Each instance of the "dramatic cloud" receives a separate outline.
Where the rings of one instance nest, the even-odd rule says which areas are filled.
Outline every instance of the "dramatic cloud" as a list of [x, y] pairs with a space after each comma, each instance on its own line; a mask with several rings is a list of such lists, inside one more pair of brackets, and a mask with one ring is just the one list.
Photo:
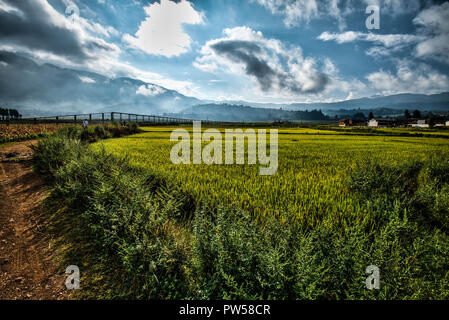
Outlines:
[[[14, 53], [31, 58], [35, 61], [41, 63], [48, 63], [67, 68], [89, 70], [103, 75], [110, 78], [123, 77], [129, 77], [160, 85], [187, 95], [197, 94], [196, 87], [193, 83], [185, 80], [176, 80], [168, 78], [147, 70], [143, 70], [119, 59], [120, 50], [117, 45], [104, 39], [118, 36], [119, 32], [111, 27], [87, 20], [81, 16], [67, 16], [57, 11], [45, 0], [23, 0], [19, 1], [7, 0], [0, 0], [0, 50]], [[75, 4], [70, 0], [62, 0], [68, 9]], [[89, 83], [87, 79], [79, 79], [84, 83]]]
[[3, 49], [8, 47], [13, 48], [17, 51], [33, 51], [40, 52], [61, 57], [65, 59], [77, 62], [81, 62], [95, 58], [97, 54], [104, 53], [116, 54], [120, 51], [117, 46], [109, 43], [98, 37], [91, 36], [85, 28], [88, 25], [92, 32], [94, 30], [104, 33], [112, 32], [112, 29], [107, 30], [98, 26], [89, 24], [83, 19], [72, 21], [56, 11], [46, 0], [23, 0], [19, 1], [7, 0], [0, 0], [0, 36]]
[[191, 43], [191, 39], [187, 33], [185, 33], [182, 27], [183, 24], [202, 24], [202, 14], [196, 11], [190, 2], [183, 0], [179, 2], [175, 2], [167, 0], [161, 0], [160, 3], [156, 2], [146, 7], [145, 11], [148, 17], [141, 24], [135, 36], [127, 34], [122, 39], [133, 47], [141, 50], [149, 54], [160, 55], [168, 57], [177, 56], [188, 51]]
[[416, 48], [416, 55], [419, 57], [427, 57], [449, 63], [449, 2], [446, 2], [439, 6], [433, 6], [419, 13], [413, 21], [420, 29], [420, 33], [426, 35], [427, 39], [419, 43]]
[[240, 74], [248, 76], [255, 80], [263, 92], [272, 91], [279, 92], [283, 91], [293, 94], [317, 93], [324, 90], [328, 82], [328, 77], [316, 69], [316, 61], [312, 58], [303, 58], [300, 47], [286, 47], [281, 41], [274, 39], [266, 39], [261, 32], [257, 32], [247, 27], [238, 27], [224, 30], [225, 37], [209, 41], [201, 50], [202, 56], [196, 59], [194, 66], [206, 72], [214, 72], [220, 69], [236, 74]]
[[374, 88], [384, 94], [391, 94], [411, 92], [416, 93], [437, 93], [449, 90], [449, 76], [442, 74], [423, 63], [414, 63], [404, 60], [397, 60], [396, 75], [388, 71], [380, 71], [368, 75], [367, 79]]

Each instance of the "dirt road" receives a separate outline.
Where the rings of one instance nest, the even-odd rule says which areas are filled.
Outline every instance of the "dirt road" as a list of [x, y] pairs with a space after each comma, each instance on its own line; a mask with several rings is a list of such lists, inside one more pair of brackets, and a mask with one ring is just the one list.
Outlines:
[[65, 299], [69, 296], [64, 284], [65, 278], [64, 270], [60, 270], [52, 258], [51, 242], [46, 231], [46, 222], [41, 209], [41, 202], [46, 196], [47, 192], [43, 178], [33, 172], [30, 159], [32, 152], [28, 146], [36, 141], [27, 141], [7, 145], [0, 148], [0, 299]]

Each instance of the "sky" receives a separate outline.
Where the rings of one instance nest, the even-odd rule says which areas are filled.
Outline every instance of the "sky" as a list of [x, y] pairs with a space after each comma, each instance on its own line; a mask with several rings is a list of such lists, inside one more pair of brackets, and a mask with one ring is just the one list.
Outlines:
[[[449, 2], [426, 0], [211, 0], [172, 1], [168, 0], [0, 0], [0, 50], [27, 56], [39, 63], [50, 63], [61, 67], [94, 72], [112, 78], [125, 76], [155, 84], [191, 97], [214, 101], [239, 100], [254, 102], [285, 103], [330, 102], [370, 96], [403, 93], [419, 93], [430, 94], [449, 91]], [[379, 27], [373, 29], [366, 22], [376, 23], [373, 5], [379, 8]], [[88, 84], [92, 80], [85, 76], [82, 81]]]

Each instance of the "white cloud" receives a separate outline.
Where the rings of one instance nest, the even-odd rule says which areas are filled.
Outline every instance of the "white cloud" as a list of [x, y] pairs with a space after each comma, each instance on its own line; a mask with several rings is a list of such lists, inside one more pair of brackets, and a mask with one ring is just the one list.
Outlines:
[[370, 74], [366, 77], [374, 89], [379, 91], [384, 94], [392, 94], [412, 92], [415, 93], [423, 93], [427, 94], [436, 93], [449, 90], [449, 77], [433, 69], [428, 65], [423, 63], [419, 63], [403, 60], [397, 60], [396, 73], [381, 70]]
[[251, 78], [261, 94], [275, 94], [300, 95], [320, 92], [327, 86], [328, 78], [317, 68], [317, 61], [310, 57], [303, 57], [301, 47], [287, 46], [277, 39], [266, 39], [262, 33], [247, 27], [237, 27], [223, 30], [225, 37], [208, 41], [201, 49], [201, 55], [194, 62], [195, 67], [207, 72], [216, 72], [220, 71]]
[[366, 0], [362, 1], [358, 0], [253, 0], [271, 11], [272, 14], [282, 15], [284, 18], [283, 22], [288, 27], [294, 27], [298, 26], [302, 23], [308, 23], [313, 20], [330, 17], [337, 21], [340, 29], [344, 29], [346, 26], [345, 18], [350, 14], [356, 11], [360, 12], [363, 19], [364, 9], [369, 5], [377, 5], [381, 8], [381, 12], [387, 14], [394, 16], [406, 13], [410, 13], [417, 12], [420, 7], [420, 0]]
[[395, 16], [408, 13], [413, 13], [419, 11], [422, 0], [364, 0], [366, 6], [371, 5], [376, 5], [380, 7], [382, 13], [387, 13], [390, 15]]
[[338, 21], [341, 29], [345, 27], [344, 16], [352, 12], [352, 0], [255, 0], [261, 5], [267, 8], [274, 14], [283, 15], [284, 17], [283, 23], [288, 27], [294, 27], [303, 22], [307, 23], [312, 20], [326, 16], [332, 17]]
[[145, 85], [140, 86], [136, 92], [136, 94], [146, 96], [154, 96], [159, 95], [164, 93], [165, 91], [162, 87], [154, 85], [149, 84], [145, 86]]
[[93, 79], [85, 76], [79, 76], [79, 79], [84, 83], [90, 84], [95, 83], [97, 82]]
[[[337, 33], [324, 32], [316, 38], [323, 41], [334, 41], [340, 44], [359, 41], [370, 42], [375, 45], [366, 51], [367, 54], [375, 57], [384, 56], [390, 56], [400, 50], [414, 46], [412, 53], [415, 57], [427, 59], [431, 59], [446, 63], [449, 63], [449, 1], [439, 5], [435, 5], [423, 10], [413, 19], [413, 23], [417, 26], [417, 34], [389, 34], [367, 33], [352, 31]], [[410, 11], [414, 11], [418, 7], [415, 1], [407, 2], [401, 2], [392, 0], [388, 1], [374, 1], [366, 0], [367, 3], [380, 3], [388, 7], [401, 13]]]
[[134, 36], [127, 34], [123, 36], [123, 40], [132, 47], [139, 49], [149, 54], [158, 55], [162, 55], [168, 57], [177, 56], [188, 51], [191, 44], [191, 38], [183, 29], [183, 24], [201, 24], [203, 21], [202, 13], [197, 12], [189, 1], [183, 0], [177, 3], [169, 0], [160, 0], [160, 3], [156, 2], [146, 7], [145, 10], [147, 17], [140, 25], [138, 30]]
[[366, 33], [360, 32], [348, 31], [343, 33], [335, 33], [323, 32], [317, 39], [325, 41], [329, 41], [333, 40], [340, 44], [352, 42], [357, 41], [363, 41], [370, 42], [382, 45], [386, 47], [393, 47], [410, 44], [416, 43], [424, 38], [419, 36], [407, 34], [386, 34]]
[[420, 12], [413, 21], [420, 28], [420, 32], [426, 35], [426, 39], [418, 44], [416, 48], [416, 55], [419, 57], [426, 57], [449, 63], [449, 2], [446, 2], [441, 5], [433, 6]]

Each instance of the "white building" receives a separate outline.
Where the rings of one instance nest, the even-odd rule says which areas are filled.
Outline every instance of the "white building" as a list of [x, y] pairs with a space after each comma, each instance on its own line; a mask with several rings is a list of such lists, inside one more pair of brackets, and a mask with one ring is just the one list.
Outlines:
[[412, 127], [424, 128], [428, 128], [430, 127], [429, 124], [426, 123], [426, 120], [419, 120], [418, 119], [417, 124], [411, 124]]
[[446, 123], [446, 127], [447, 125], [449, 128], [449, 121], [447, 121]]
[[396, 127], [400, 125], [401, 123], [397, 119], [391, 118], [379, 118], [377, 119], [371, 119], [368, 123], [368, 127], [386, 128], [389, 127]]
[[368, 126], [369, 127], [378, 127], [379, 125], [378, 121], [375, 119], [371, 119], [370, 121], [369, 119]]

